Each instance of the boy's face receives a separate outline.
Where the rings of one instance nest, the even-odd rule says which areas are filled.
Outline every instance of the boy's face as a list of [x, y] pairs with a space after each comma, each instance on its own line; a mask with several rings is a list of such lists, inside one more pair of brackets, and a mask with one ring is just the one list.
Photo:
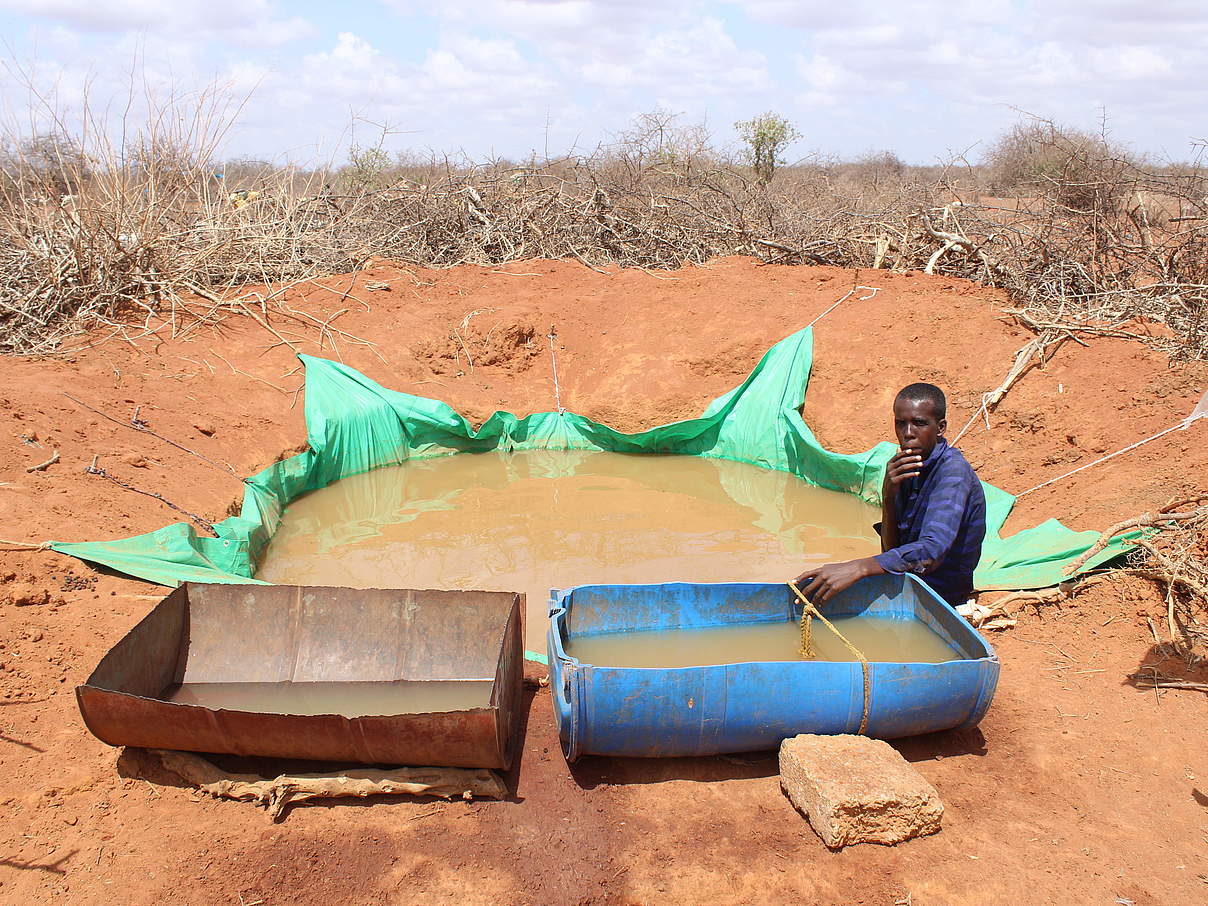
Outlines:
[[901, 448], [914, 450], [924, 459], [931, 454], [940, 438], [946, 429], [946, 419], [937, 419], [933, 403], [929, 400], [918, 401], [899, 397], [895, 401], [893, 409], [894, 415], [895, 432]]

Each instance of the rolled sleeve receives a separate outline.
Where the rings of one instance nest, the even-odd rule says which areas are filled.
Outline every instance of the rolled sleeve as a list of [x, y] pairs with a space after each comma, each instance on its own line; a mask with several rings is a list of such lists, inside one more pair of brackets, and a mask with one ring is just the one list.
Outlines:
[[901, 548], [895, 548], [872, 557], [887, 573], [902, 574], [910, 571], [909, 567], [905, 559], [899, 552]]

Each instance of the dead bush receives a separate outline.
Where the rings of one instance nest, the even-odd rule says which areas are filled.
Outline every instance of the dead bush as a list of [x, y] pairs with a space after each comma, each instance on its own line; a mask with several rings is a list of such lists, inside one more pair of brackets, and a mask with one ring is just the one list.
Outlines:
[[1166, 526], [1154, 535], [1141, 542], [1128, 559], [1128, 568], [1133, 572], [1157, 582], [1164, 595], [1167, 607], [1166, 626], [1169, 642], [1179, 654], [1191, 661], [1202, 661], [1208, 654], [1208, 506], [1200, 506], [1191, 520]]
[[991, 191], [1002, 196], [1040, 196], [1083, 213], [1115, 209], [1123, 201], [1129, 173], [1136, 169], [1137, 163], [1127, 150], [1103, 137], [1073, 129], [1059, 127], [1050, 121], [1032, 120], [1016, 124], [993, 144], [984, 159]]
[[[19, 353], [47, 352], [74, 332], [104, 324], [129, 336], [165, 328], [176, 334], [244, 307], [241, 284], [283, 284], [356, 269], [373, 256], [425, 267], [498, 264], [525, 258], [575, 259], [590, 267], [679, 268], [723, 255], [750, 255], [771, 264], [811, 264], [944, 273], [1004, 288], [1035, 330], [1110, 329], [1139, 316], [1168, 325], [1170, 334], [1147, 338], [1175, 356], [1208, 358], [1208, 234], [1201, 167], [1148, 169], [1092, 137], [1035, 125], [1008, 133], [987, 165], [998, 190], [1033, 193], [1005, 201], [979, 199], [976, 167], [910, 167], [887, 151], [851, 163], [817, 160], [778, 169], [769, 181], [710, 146], [707, 133], [666, 113], [650, 114], [590, 154], [538, 160], [473, 162], [357, 151], [346, 167], [312, 170], [215, 160], [215, 152], [236, 108], [215, 94], [176, 100], [115, 147], [95, 128], [77, 140], [30, 141], [11, 135], [0, 170], [0, 350]], [[1156, 198], [1169, 215], [1157, 218], [1149, 206]], [[266, 295], [278, 307], [280, 291]]]

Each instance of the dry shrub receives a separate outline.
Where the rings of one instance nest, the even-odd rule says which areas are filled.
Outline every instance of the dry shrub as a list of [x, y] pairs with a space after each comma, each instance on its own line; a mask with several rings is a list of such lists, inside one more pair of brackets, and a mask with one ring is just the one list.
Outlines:
[[1039, 196], [1066, 207], [1085, 213], [1108, 210], [1119, 205], [1127, 183], [1126, 176], [1137, 167], [1137, 162], [1127, 150], [1104, 137], [1058, 126], [1048, 121], [1034, 120], [1014, 125], [991, 147], [984, 160], [991, 192], [1004, 196]]
[[912, 176], [910, 167], [894, 152], [886, 150], [866, 154], [849, 163], [841, 163], [835, 166], [836, 175], [854, 186], [864, 186], [876, 191], [884, 187], [890, 187], [898, 185]]
[[[1208, 653], [1208, 493], [1200, 492], [1187, 497], [1176, 496], [1160, 509], [1124, 520], [1102, 532], [1098, 540], [1066, 569], [1071, 576], [1106, 547], [1110, 540], [1127, 533], [1133, 536], [1126, 557], [1125, 570], [1156, 582], [1164, 593], [1166, 604], [1166, 627], [1170, 643], [1162, 643], [1151, 623], [1155, 643], [1161, 648], [1169, 646], [1191, 664], [1203, 661]], [[1064, 592], [1057, 589], [1019, 593], [1008, 598], [1029, 597], [1046, 601], [1062, 598]], [[1096, 581], [1084, 575], [1074, 581]]]
[[1131, 571], [1156, 581], [1165, 595], [1167, 607], [1167, 632], [1177, 652], [1192, 662], [1203, 661], [1208, 654], [1208, 505], [1191, 511], [1193, 518], [1167, 526], [1141, 543], [1129, 556], [1128, 565]]

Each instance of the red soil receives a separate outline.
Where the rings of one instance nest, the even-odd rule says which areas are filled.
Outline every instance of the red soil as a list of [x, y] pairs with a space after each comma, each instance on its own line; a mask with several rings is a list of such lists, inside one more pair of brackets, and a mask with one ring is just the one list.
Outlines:
[[[980, 902], [1172, 904], [1202, 902], [1208, 891], [1204, 851], [1208, 781], [1203, 730], [1208, 698], [1197, 692], [1142, 692], [1126, 680], [1140, 665], [1162, 661], [1146, 618], [1163, 627], [1161, 595], [1141, 579], [1099, 581], [1066, 606], [1025, 613], [1017, 629], [994, 636], [1004, 668], [995, 704], [978, 731], [905, 740], [897, 746], [938, 789], [948, 808], [942, 833], [893, 848], [862, 846], [831, 854], [780, 794], [772, 756], [651, 761], [587, 759], [569, 771], [559, 752], [546, 691], [534, 695], [516, 801], [442, 805], [394, 801], [298, 806], [277, 826], [249, 805], [196, 799], [187, 790], [122, 778], [113, 751], [86, 733], [70, 690], [163, 592], [52, 553], [0, 551], [0, 814], [0, 901], [96, 903], [483, 903]], [[670, 274], [596, 273], [571, 263], [532, 261], [502, 267], [412, 272], [385, 264], [286, 295], [290, 306], [340, 329], [377, 345], [319, 338], [318, 325], [270, 314], [272, 328], [304, 352], [342, 359], [389, 387], [442, 398], [478, 422], [496, 408], [522, 413], [553, 407], [547, 334], [556, 327], [562, 404], [626, 431], [689, 416], [743, 378], [768, 346], [808, 322], [857, 282], [881, 288], [873, 300], [846, 302], [820, 322], [807, 418], [824, 444], [850, 452], [889, 437], [888, 407], [895, 389], [914, 379], [933, 380], [950, 390], [953, 433], [1001, 380], [1028, 335], [1005, 317], [1000, 293], [950, 278], [813, 268], [775, 268], [726, 259]], [[110, 474], [213, 521], [241, 496], [233, 476], [167, 444], [107, 421], [65, 398], [65, 391], [123, 421], [136, 410], [160, 434], [248, 475], [306, 441], [293, 351], [254, 318], [231, 317], [174, 339], [171, 322], [133, 343], [93, 336], [54, 358], [0, 360], [0, 536], [9, 541], [89, 540], [149, 531], [180, 517], [162, 504], [83, 472], [95, 455]], [[1189, 412], [1208, 381], [1203, 365], [1173, 365], [1135, 341], [1092, 340], [1064, 345], [1046, 366], [1027, 373], [989, 420], [960, 443], [985, 479], [1016, 492], [1173, 424]], [[1207, 483], [1208, 423], [1202, 423], [1024, 498], [1009, 528], [1056, 516], [1075, 528], [1101, 528]], [[27, 473], [58, 449], [59, 463]]]

